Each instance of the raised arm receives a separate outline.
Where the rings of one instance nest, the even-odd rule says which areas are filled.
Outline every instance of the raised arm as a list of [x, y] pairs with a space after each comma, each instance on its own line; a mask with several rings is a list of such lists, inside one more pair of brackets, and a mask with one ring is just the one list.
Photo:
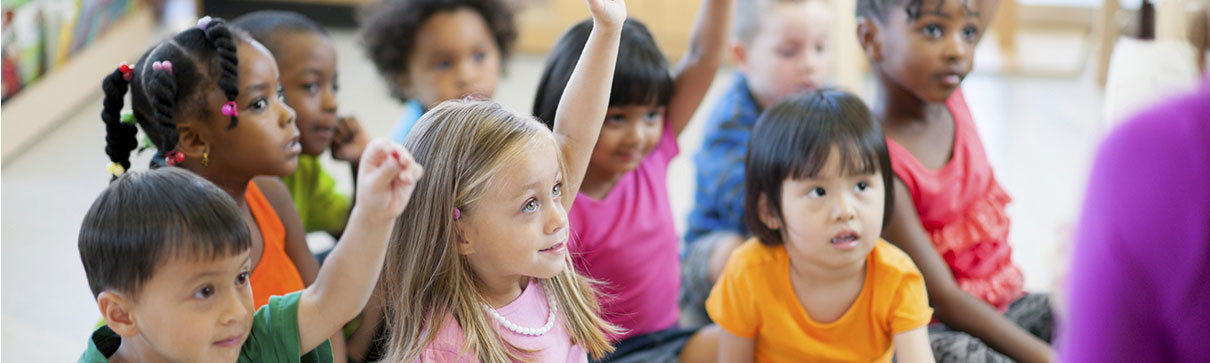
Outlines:
[[1025, 331], [1002, 315], [987, 303], [967, 293], [959, 287], [947, 265], [934, 248], [916, 213], [916, 208], [909, 192], [901, 180], [896, 178], [894, 182], [895, 207], [885, 234], [886, 239], [899, 247], [910, 256], [923, 275], [929, 298], [935, 308], [935, 317], [953, 329], [967, 333], [982, 340], [995, 350], [1021, 362], [1048, 362], [1053, 353], [1049, 345]]
[[562, 153], [568, 174], [564, 176], [563, 192], [567, 197], [563, 198], [564, 208], [570, 209], [581, 184], [606, 115], [620, 40], [621, 29], [626, 17], [625, 3], [621, 0], [586, 0], [593, 19], [593, 27], [580, 57], [570, 77], [560, 101], [554, 122], [554, 131]]
[[307, 353], [337, 331], [363, 309], [371, 295], [379, 277], [394, 219], [399, 216], [408, 202], [415, 185], [423, 173], [423, 168], [413, 160], [410, 154], [399, 145], [384, 139], [375, 139], [367, 148], [361, 157], [357, 192], [359, 201], [351, 214], [349, 223], [340, 241], [321, 269], [315, 282], [302, 292], [298, 309], [298, 327], [301, 351]]
[[689, 47], [676, 68], [672, 96], [667, 111], [667, 117], [674, 133], [679, 135], [685, 128], [705, 96], [725, 56], [734, 6], [734, 0], [706, 0], [700, 7], [692, 28]]

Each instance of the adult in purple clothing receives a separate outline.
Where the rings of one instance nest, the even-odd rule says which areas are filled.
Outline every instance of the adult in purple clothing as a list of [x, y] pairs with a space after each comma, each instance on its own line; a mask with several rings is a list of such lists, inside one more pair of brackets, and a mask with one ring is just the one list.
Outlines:
[[1067, 315], [1060, 326], [1059, 354], [1063, 362], [1115, 362], [1120, 361], [1181, 362], [1208, 361], [1210, 352], [1210, 244], [1210, 78], [1206, 78], [1196, 92], [1154, 107], [1120, 126], [1103, 143], [1094, 164], [1076, 240], [1068, 285]]

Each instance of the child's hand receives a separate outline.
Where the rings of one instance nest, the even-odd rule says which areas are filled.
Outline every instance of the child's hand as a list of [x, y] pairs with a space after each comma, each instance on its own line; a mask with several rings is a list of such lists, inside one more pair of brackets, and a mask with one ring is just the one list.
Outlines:
[[331, 147], [332, 151], [332, 155], [334, 159], [350, 162], [358, 162], [366, 148], [369, 141], [369, 138], [356, 118], [351, 116], [347, 116], [339, 118], [335, 129]]
[[360, 160], [355, 211], [367, 211], [372, 218], [383, 218], [387, 223], [400, 215], [408, 203], [415, 185], [423, 174], [423, 167], [416, 163], [408, 151], [398, 144], [383, 138], [376, 138], [370, 142]]
[[626, 19], [627, 15], [626, 7], [623, 0], [586, 0], [595, 25], [613, 29], [620, 29]]

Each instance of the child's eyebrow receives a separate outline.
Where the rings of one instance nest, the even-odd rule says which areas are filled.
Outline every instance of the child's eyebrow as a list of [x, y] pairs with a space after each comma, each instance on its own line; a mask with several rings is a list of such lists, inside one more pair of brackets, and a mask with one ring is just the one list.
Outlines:
[[256, 84], [248, 87], [247, 91], [250, 92], [267, 90], [270, 86], [266, 83], [259, 83], [261, 84]]

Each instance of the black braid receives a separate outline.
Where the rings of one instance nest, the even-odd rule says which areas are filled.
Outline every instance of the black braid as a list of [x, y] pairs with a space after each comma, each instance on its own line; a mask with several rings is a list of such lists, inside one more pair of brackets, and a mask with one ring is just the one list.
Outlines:
[[[138, 143], [136, 136], [138, 129], [134, 124], [123, 124], [121, 118], [121, 112], [129, 84], [120, 70], [115, 69], [112, 73], [105, 77], [102, 83], [102, 88], [104, 93], [103, 108], [101, 116], [106, 128], [106, 145], [105, 150], [111, 161], [120, 165], [128, 171], [130, 167], [130, 152], [137, 147]], [[116, 174], [113, 179], [117, 178]]]
[[[238, 59], [236, 46], [230, 28], [220, 19], [213, 19], [207, 27], [205, 33], [206, 38], [217, 51], [221, 72], [218, 82], [228, 101], [235, 101], [238, 95]], [[231, 116], [231, 123], [227, 129], [234, 128], [237, 124], [239, 119], [235, 116]]]
[[[179, 136], [176, 130], [176, 122], [173, 117], [176, 104], [177, 85], [172, 73], [165, 71], [151, 71], [149, 80], [147, 84], [153, 110], [154, 121], [150, 124], [158, 130], [154, 134], [160, 135], [160, 142], [157, 147], [162, 154], [174, 149], [178, 140]], [[151, 165], [153, 169], [159, 166], [154, 160]]]

